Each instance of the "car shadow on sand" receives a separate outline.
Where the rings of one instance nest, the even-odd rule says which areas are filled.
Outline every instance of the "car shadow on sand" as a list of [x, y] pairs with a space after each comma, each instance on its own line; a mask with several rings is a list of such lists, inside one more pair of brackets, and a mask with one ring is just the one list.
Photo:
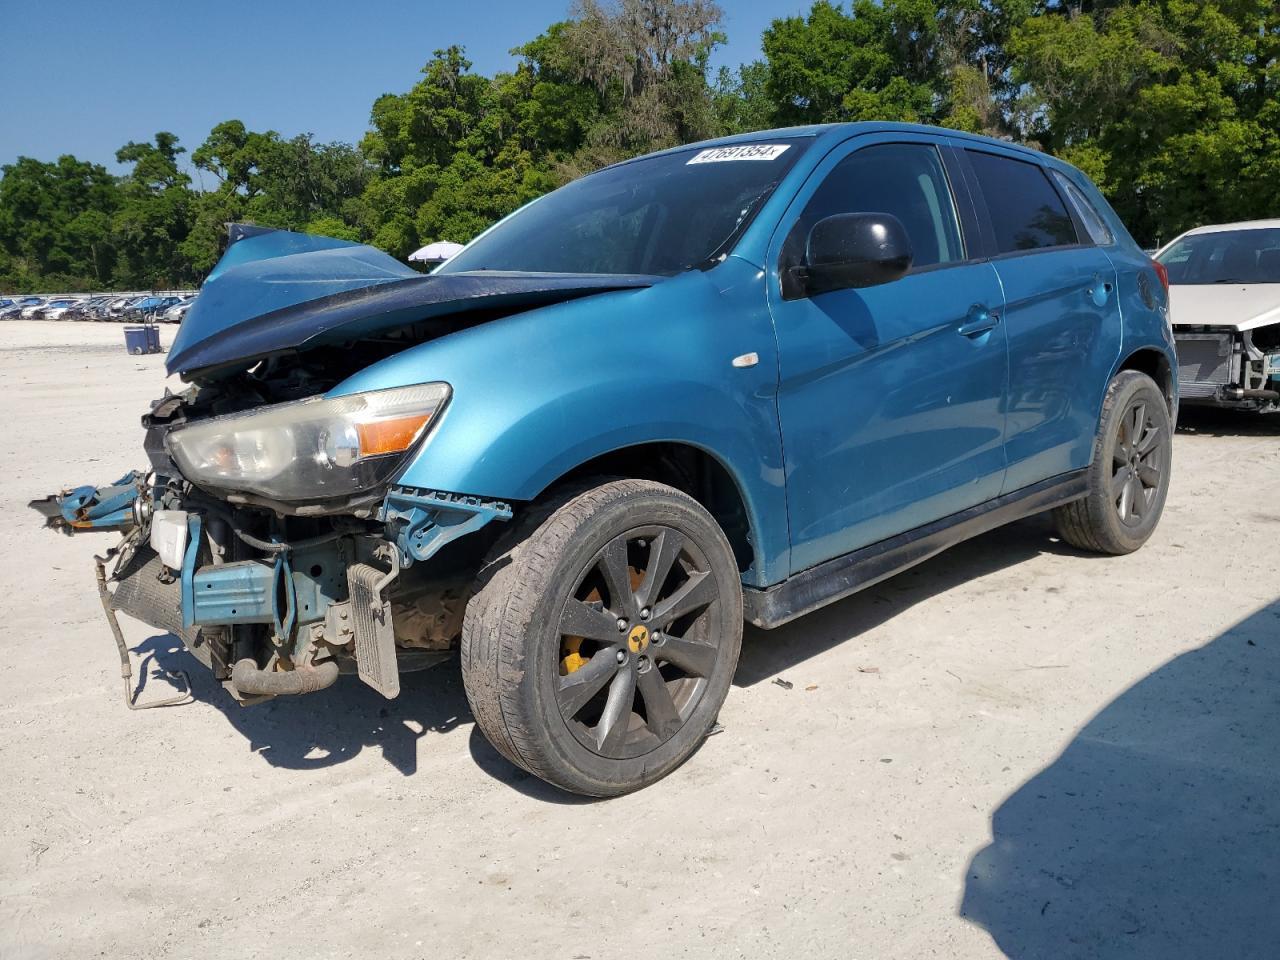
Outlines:
[[965, 583], [1024, 562], [1044, 553], [1066, 554], [1085, 560], [1104, 559], [1069, 546], [1056, 536], [1050, 515], [1041, 514], [1002, 527], [956, 546], [900, 574], [770, 632], [747, 625], [735, 685], [745, 687], [770, 679], [830, 648], [880, 626], [919, 603], [926, 602]]
[[[278, 768], [317, 769], [343, 763], [369, 748], [377, 748], [394, 768], [408, 777], [417, 771], [419, 740], [431, 733], [443, 733], [473, 722], [455, 659], [423, 672], [404, 674], [400, 696], [388, 701], [352, 676], [343, 676], [328, 690], [302, 697], [285, 697], [241, 708], [171, 634], [151, 636], [134, 648], [143, 701], [173, 694], [175, 686], [165, 672], [181, 670], [189, 674], [193, 698], [215, 708], [245, 737], [248, 747]], [[900, 575], [772, 632], [747, 627], [734, 685], [749, 686], [778, 675], [833, 646], [864, 633], [914, 606], [961, 584], [1047, 552], [1076, 552], [1055, 538], [1048, 518], [1035, 516], [960, 545]], [[469, 737], [470, 752], [482, 771], [520, 791], [551, 802], [580, 803], [582, 799], [561, 792], [507, 762], [474, 726]]]
[[975, 854], [966, 872], [961, 916], [986, 929], [1009, 958], [1160, 958], [1272, 958], [1280, 955], [1280, 763], [1280, 603], [1278, 599], [1200, 648], [1178, 656], [1129, 688], [1089, 721], [1055, 760], [1006, 799], [992, 816], [992, 842]]
[[[180, 689], [170, 673], [183, 670], [188, 675], [192, 698], [216, 709], [245, 738], [247, 747], [273, 766], [291, 770], [315, 770], [349, 761], [368, 748], [377, 748], [391, 766], [406, 777], [417, 773], [419, 741], [431, 733], [445, 733], [474, 722], [466, 700], [456, 658], [428, 670], [402, 674], [400, 696], [389, 701], [351, 675], [340, 676], [334, 687], [309, 696], [278, 698], [246, 707], [240, 706], [172, 634], [153, 635], [132, 649], [140, 679], [137, 698], [143, 702], [172, 695]], [[492, 778], [537, 798], [558, 803], [587, 803], [585, 799], [560, 791], [505, 760], [474, 726], [467, 745], [478, 767]]]
[[1280, 414], [1262, 414], [1234, 409], [1183, 405], [1179, 410], [1177, 428], [1178, 434], [1214, 437], [1237, 436], [1280, 437]]
[[153, 635], [133, 649], [143, 679], [138, 699], [144, 701], [170, 695], [177, 686], [165, 671], [183, 670], [189, 678], [193, 698], [218, 710], [246, 739], [248, 747], [274, 766], [289, 769], [318, 769], [349, 761], [367, 747], [378, 747], [386, 761], [406, 776], [417, 772], [418, 740], [430, 733], [444, 733], [472, 720], [455, 664], [446, 663], [430, 670], [402, 675], [401, 696], [389, 701], [352, 676], [342, 676], [332, 688], [309, 696], [278, 698], [242, 708], [185, 649], [179, 639], [170, 634]]

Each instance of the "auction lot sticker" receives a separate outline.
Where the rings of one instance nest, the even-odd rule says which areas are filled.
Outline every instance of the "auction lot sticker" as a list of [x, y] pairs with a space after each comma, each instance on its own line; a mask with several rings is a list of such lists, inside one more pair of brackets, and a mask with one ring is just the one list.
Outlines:
[[771, 161], [776, 159], [789, 148], [789, 144], [747, 144], [702, 150], [687, 162], [687, 165], [736, 161]]

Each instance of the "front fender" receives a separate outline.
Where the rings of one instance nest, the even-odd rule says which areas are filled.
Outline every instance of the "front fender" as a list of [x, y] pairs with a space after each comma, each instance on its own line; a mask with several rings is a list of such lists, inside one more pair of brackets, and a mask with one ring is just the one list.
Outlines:
[[[689, 273], [647, 289], [617, 292], [548, 307], [483, 324], [412, 348], [368, 368], [337, 387], [330, 396], [440, 379], [453, 385], [453, 397], [428, 438], [398, 476], [399, 484], [511, 501], [532, 501], [573, 468], [605, 453], [647, 442], [680, 442], [701, 448], [723, 464], [738, 484], [750, 521], [757, 557], [744, 579], [760, 586], [785, 577], [789, 548], [781, 445], [776, 410], [776, 345], [757, 269], [731, 260], [709, 273]], [[754, 367], [733, 367], [733, 358], [751, 352], [760, 356]]]

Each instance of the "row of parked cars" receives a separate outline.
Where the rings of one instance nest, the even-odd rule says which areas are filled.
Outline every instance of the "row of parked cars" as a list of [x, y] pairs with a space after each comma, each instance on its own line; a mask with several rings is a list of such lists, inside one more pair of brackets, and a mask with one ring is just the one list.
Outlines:
[[0, 297], [0, 320], [73, 320], [180, 323], [195, 298], [195, 293], [165, 295], [147, 294], [81, 296], [63, 295]]

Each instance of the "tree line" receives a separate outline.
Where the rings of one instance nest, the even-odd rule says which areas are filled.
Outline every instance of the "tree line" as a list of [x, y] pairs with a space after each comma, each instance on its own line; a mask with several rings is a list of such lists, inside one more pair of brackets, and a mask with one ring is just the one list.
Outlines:
[[1074, 162], [1096, 181], [1141, 242], [1153, 243], [1201, 223], [1280, 215], [1280, 4], [1266, 0], [856, 0], [847, 6], [818, 0], [805, 15], [776, 19], [763, 34], [761, 60], [713, 71], [710, 56], [724, 41], [722, 9], [712, 0], [577, 0], [568, 17], [517, 49], [514, 69], [487, 76], [475, 72], [460, 45], [436, 51], [410, 90], [379, 96], [371, 106], [370, 128], [358, 144], [316, 142], [312, 136], [249, 130], [239, 119], [219, 123], [190, 155], [168, 131], [116, 151], [124, 175], [68, 155], [49, 162], [24, 157], [0, 168], [0, 290], [129, 289], [196, 285], [216, 262], [227, 221], [245, 221], [369, 242], [400, 258], [433, 239], [464, 242], [515, 207], [584, 173], [640, 153], [724, 134], [800, 124], [879, 119], [929, 123], [1023, 142]]

